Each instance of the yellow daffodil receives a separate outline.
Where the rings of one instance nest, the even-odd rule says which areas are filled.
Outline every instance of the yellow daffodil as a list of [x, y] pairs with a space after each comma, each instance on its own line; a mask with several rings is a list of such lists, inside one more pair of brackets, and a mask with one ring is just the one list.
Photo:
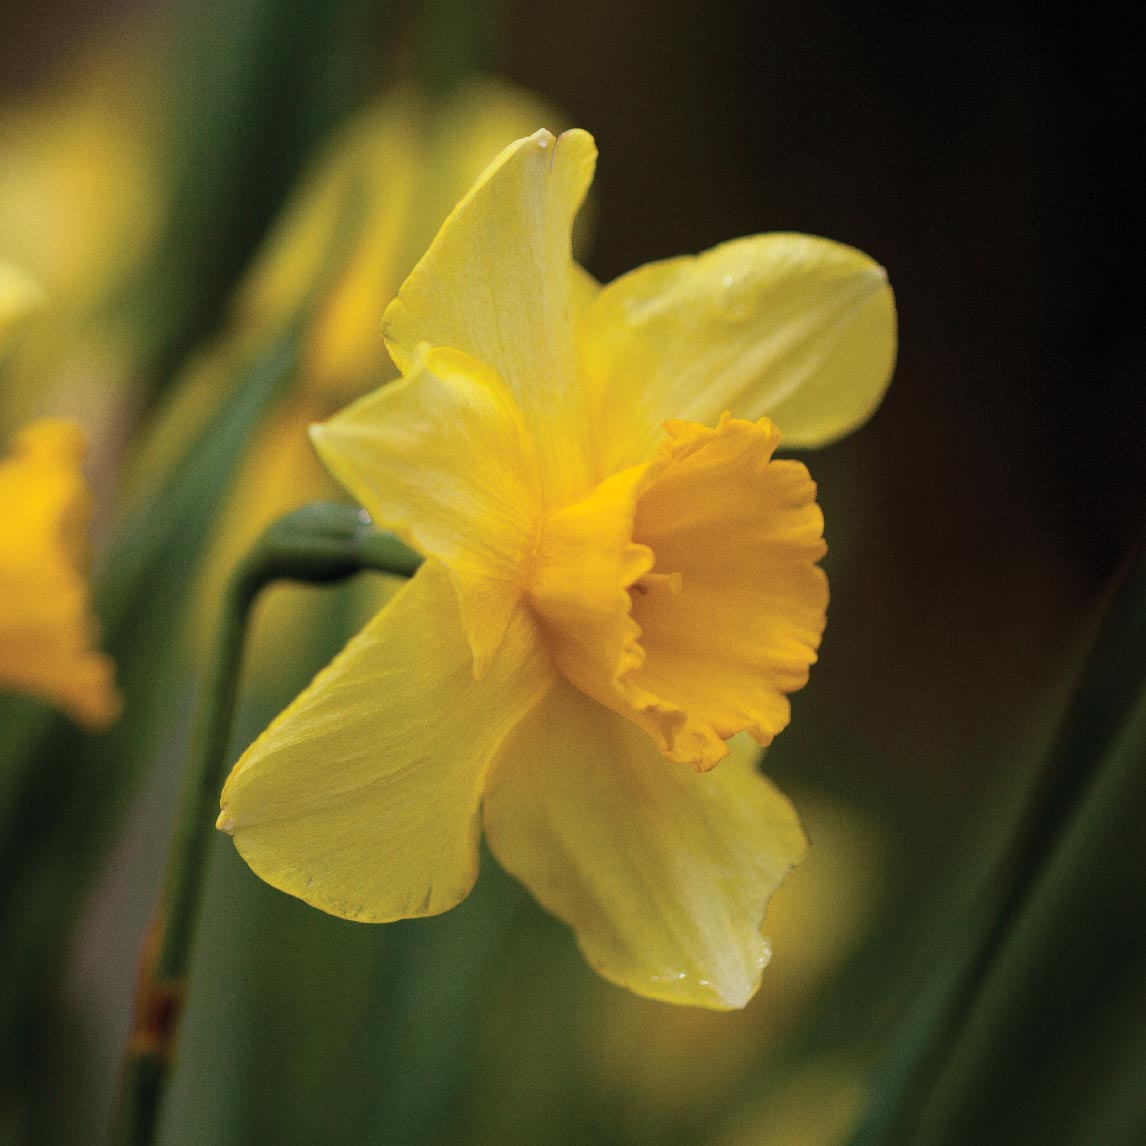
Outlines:
[[[90, 512], [90, 497], [79, 466], [85, 449], [81, 428], [65, 421], [47, 420], [28, 425], [17, 437], [10, 457], [0, 458], [0, 665], [0, 691], [31, 694], [57, 706], [88, 728], [101, 729], [113, 721], [121, 708], [110, 660], [93, 650], [95, 624], [89, 612], [87, 588], [78, 567], [84, 550], [84, 532]], [[37, 283], [20, 269], [0, 260], [0, 359], [15, 329], [39, 303], [43, 294]]]
[[456, 208], [383, 316], [387, 348], [404, 376], [312, 430], [319, 455], [380, 526], [395, 530], [427, 557], [420, 571], [241, 757], [223, 792], [220, 822], [253, 870], [270, 883], [340, 917], [375, 922], [442, 912], [466, 897], [477, 875], [481, 826], [497, 859], [574, 931], [587, 959], [602, 975], [645, 996], [717, 1008], [742, 1007], [755, 991], [770, 950], [760, 931], [767, 901], [806, 846], [790, 803], [725, 741], [744, 730], [765, 745], [789, 721], [788, 693], [804, 684], [822, 634], [827, 600], [821, 515], [804, 465], [772, 457], [783, 427], [789, 445], [822, 445], [861, 424], [880, 401], [895, 355], [894, 307], [884, 272], [858, 251], [802, 235], [761, 235], [635, 270], [602, 289], [571, 260], [570, 226], [591, 181], [597, 151], [589, 134], [539, 132], [503, 150]]
[[85, 545], [84, 532], [90, 511], [88, 491], [79, 468], [85, 445], [81, 429], [71, 422], [46, 420], [29, 425], [17, 436], [10, 456], [0, 459], [0, 513], [4, 522], [0, 535], [0, 691], [24, 693], [46, 700], [89, 729], [98, 730], [112, 723], [121, 706], [110, 659], [94, 650], [95, 624], [89, 610], [87, 587], [79, 568]]

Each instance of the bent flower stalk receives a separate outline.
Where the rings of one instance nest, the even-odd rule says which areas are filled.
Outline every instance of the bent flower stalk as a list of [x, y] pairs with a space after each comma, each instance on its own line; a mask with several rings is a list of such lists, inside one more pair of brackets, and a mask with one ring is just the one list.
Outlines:
[[885, 391], [895, 356], [895, 311], [884, 271], [858, 251], [813, 237], [774, 233], [728, 242], [700, 256], [649, 264], [602, 288], [571, 260], [570, 226], [591, 181], [597, 150], [587, 132], [537, 133], [506, 148], [453, 211], [383, 317], [385, 341], [403, 376], [311, 430], [321, 458], [380, 526], [394, 531], [426, 557], [422, 568], [242, 756], [224, 787], [219, 824], [264, 881], [346, 919], [381, 921], [440, 913], [464, 899], [477, 877], [481, 826], [497, 859], [573, 930], [587, 959], [604, 977], [649, 997], [716, 1008], [742, 1007], [756, 991], [769, 949], [760, 931], [768, 899], [807, 846], [793, 807], [728, 740], [743, 731], [765, 745], [789, 722], [788, 693], [804, 685], [823, 631], [829, 590], [818, 562], [825, 550], [814, 485], [801, 462], [773, 458], [783, 428], [787, 445], [810, 447], [831, 442], [867, 420]]

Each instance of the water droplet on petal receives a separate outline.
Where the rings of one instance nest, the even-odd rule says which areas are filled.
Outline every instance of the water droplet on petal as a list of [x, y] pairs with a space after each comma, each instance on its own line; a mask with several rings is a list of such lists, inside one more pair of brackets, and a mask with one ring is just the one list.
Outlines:
[[761, 953], [759, 959], [759, 967], [761, 971], [766, 967], [771, 960], [773, 952], [770, 940], [764, 938]]
[[752, 280], [748, 267], [733, 267], [723, 274], [718, 288], [712, 292], [709, 302], [709, 310], [712, 318], [729, 323], [738, 323], [751, 319], [757, 311], [758, 305], [756, 294], [750, 287]]

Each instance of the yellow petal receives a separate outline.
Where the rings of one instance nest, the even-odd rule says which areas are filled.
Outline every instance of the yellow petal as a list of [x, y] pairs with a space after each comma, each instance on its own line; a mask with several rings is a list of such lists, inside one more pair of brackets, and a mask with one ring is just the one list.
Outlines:
[[571, 289], [572, 307], [575, 322], [580, 322], [583, 317], [596, 300], [601, 291], [601, 286], [591, 274], [577, 263], [572, 265], [572, 285]]
[[562, 505], [590, 489], [590, 439], [587, 414], [574, 367], [571, 225], [591, 181], [596, 153], [592, 138], [584, 131], [570, 131], [557, 138], [541, 130], [505, 149], [448, 217], [431, 246], [384, 315], [383, 328], [389, 351], [404, 374], [412, 368], [416, 348], [421, 342], [457, 348], [497, 370], [515, 396], [542, 458], [542, 483], [547, 505]]
[[311, 430], [315, 445], [331, 472], [364, 506], [378, 525], [396, 532], [425, 554], [443, 561], [455, 579], [478, 673], [487, 665], [519, 599], [541, 515], [537, 457], [512, 395], [493, 371], [456, 350], [423, 350], [406, 377], [379, 389]]
[[34, 279], [18, 267], [0, 260], [0, 353], [3, 353], [10, 335], [23, 319], [41, 303], [43, 295], [42, 290]]
[[724, 1010], [744, 1006], [755, 992], [771, 951], [760, 931], [768, 900], [807, 846], [792, 805], [738, 753], [707, 774], [667, 762], [638, 728], [563, 683], [511, 732], [490, 770], [483, 810], [489, 844], [500, 863], [528, 887], [542, 905], [571, 926], [587, 959], [604, 977], [643, 996]]
[[636, 497], [647, 480], [647, 466], [637, 466], [608, 478], [588, 498], [547, 516], [538, 541], [529, 588], [529, 601], [540, 619], [557, 666], [577, 686], [606, 705], [623, 703], [617, 683], [643, 662], [643, 653], [638, 645], [639, 629], [631, 620], [628, 588], [653, 567], [652, 550], [632, 542], [632, 526]]
[[0, 462], [0, 599], [0, 691], [13, 691], [37, 696], [62, 709], [80, 724], [97, 731], [115, 720], [121, 707], [110, 659], [94, 650], [96, 624], [89, 610], [88, 590], [79, 569], [87, 548], [85, 536], [91, 501], [79, 467], [84, 453], [83, 433], [77, 425], [61, 421], [42, 421], [26, 427], [16, 439], [11, 455]]
[[561, 112], [526, 91], [485, 75], [465, 79], [433, 103], [433, 118], [424, 125], [426, 151], [417, 199], [419, 220], [416, 232], [408, 235], [407, 260], [402, 267], [402, 279], [424, 253], [444, 220], [491, 163], [508, 145], [535, 131], [539, 124], [565, 127], [565, 117]]
[[351, 919], [377, 922], [439, 913], [459, 903], [471, 889], [478, 870], [479, 802], [488, 762], [505, 735], [551, 684], [552, 674], [527, 610], [517, 610], [498, 653], [481, 682], [474, 683], [451, 582], [441, 566], [429, 561], [419, 572], [241, 757], [224, 788], [218, 827], [231, 833], [243, 858], [264, 881], [329, 913]]
[[665, 419], [679, 418], [711, 425], [726, 410], [743, 419], [767, 415], [782, 429], [786, 446], [822, 446], [859, 426], [873, 413], [888, 385], [895, 358], [896, 328], [893, 297], [883, 269], [857, 250], [823, 239], [795, 234], [768, 234], [727, 242], [699, 256], [674, 259], [641, 267], [606, 286], [578, 328], [578, 353], [601, 437], [601, 473], [609, 473], [649, 456]]

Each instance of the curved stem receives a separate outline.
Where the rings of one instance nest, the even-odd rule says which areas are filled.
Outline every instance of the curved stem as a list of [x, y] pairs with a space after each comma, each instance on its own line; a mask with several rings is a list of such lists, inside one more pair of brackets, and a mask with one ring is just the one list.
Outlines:
[[160, 1106], [174, 1056], [175, 1043], [186, 990], [186, 976], [203, 889], [208, 851], [229, 758], [227, 750], [237, 697], [244, 641], [251, 610], [261, 591], [274, 581], [283, 579], [314, 584], [333, 583], [367, 570], [407, 577], [413, 574], [422, 560], [393, 536], [373, 530], [366, 515], [353, 507], [320, 503], [304, 507], [271, 525], [233, 575], [224, 600], [219, 639], [184, 780], [179, 813], [172, 842], [162, 904], [145, 943], [138, 972], [135, 1017], [124, 1064], [123, 1087], [114, 1140], [127, 1146], [145, 1146], [154, 1140]]

